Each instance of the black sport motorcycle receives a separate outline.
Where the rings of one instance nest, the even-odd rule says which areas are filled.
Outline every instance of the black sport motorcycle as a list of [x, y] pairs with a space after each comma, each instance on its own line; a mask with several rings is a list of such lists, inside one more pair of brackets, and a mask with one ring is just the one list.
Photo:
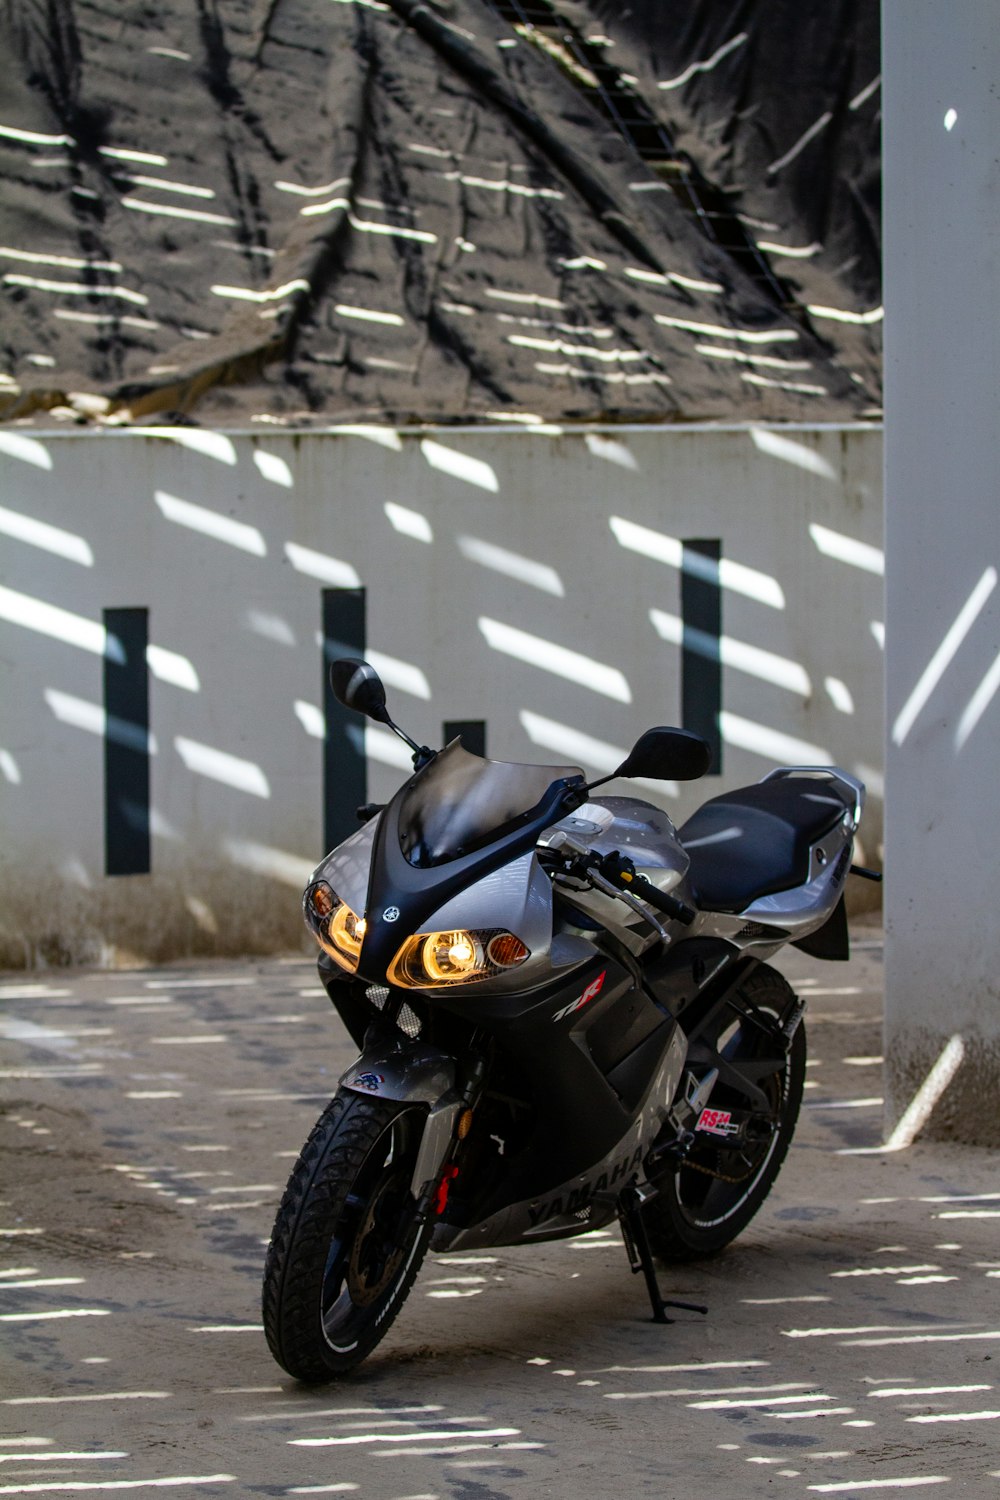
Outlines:
[[[277, 1363], [300, 1381], [327, 1381], [356, 1367], [386, 1335], [427, 1252], [532, 1243], [587, 1233], [619, 1219], [632, 1269], [644, 1274], [656, 1321], [670, 1320], [658, 1287], [653, 1260], [692, 1260], [718, 1253], [748, 1225], [775, 1180], [792, 1137], [802, 1097], [806, 1051], [802, 1001], [766, 960], [788, 942], [820, 958], [849, 955], [843, 888], [850, 864], [865, 791], [857, 779], [834, 768], [781, 768], [757, 783], [707, 801], [678, 832], [662, 810], [638, 798], [592, 795], [611, 775], [589, 783], [576, 767], [502, 763], [470, 754], [457, 739], [437, 753], [415, 744], [389, 718], [382, 684], [368, 663], [342, 659], [330, 668], [337, 700], [392, 728], [412, 749], [415, 771], [386, 806], [358, 809], [364, 825], [322, 861], [303, 894], [305, 920], [321, 948], [320, 975], [359, 1052], [301, 1151], [277, 1215], [264, 1273], [262, 1318]], [[659, 727], [644, 732], [613, 777], [692, 780], [708, 769], [709, 746], [690, 731]]]

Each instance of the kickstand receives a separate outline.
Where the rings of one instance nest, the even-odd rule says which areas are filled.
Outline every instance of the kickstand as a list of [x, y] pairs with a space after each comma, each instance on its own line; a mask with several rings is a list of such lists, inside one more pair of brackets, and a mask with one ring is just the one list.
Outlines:
[[664, 1299], [660, 1291], [646, 1229], [642, 1216], [642, 1198], [635, 1186], [627, 1186], [618, 1198], [618, 1212], [623, 1238], [633, 1274], [643, 1273], [653, 1313], [653, 1322], [667, 1324], [675, 1322], [664, 1310], [669, 1307], [707, 1314], [708, 1307], [680, 1301]]

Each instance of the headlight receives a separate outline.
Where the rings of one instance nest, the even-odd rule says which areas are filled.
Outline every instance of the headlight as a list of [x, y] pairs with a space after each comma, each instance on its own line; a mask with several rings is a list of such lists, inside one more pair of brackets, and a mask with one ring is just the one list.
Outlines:
[[408, 939], [397, 953], [387, 973], [388, 982], [399, 987], [424, 989], [448, 985], [473, 983], [489, 979], [524, 962], [530, 956], [528, 948], [513, 934], [501, 929], [457, 930], [417, 935]]
[[306, 923], [321, 948], [350, 973], [357, 970], [367, 923], [341, 900], [327, 883], [321, 880], [313, 883], [304, 893], [303, 906]]

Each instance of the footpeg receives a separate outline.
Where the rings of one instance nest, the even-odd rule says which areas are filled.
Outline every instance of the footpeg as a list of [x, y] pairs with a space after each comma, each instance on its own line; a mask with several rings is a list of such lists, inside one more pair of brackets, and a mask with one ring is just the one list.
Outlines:
[[687, 1076], [686, 1101], [688, 1107], [693, 1115], [700, 1115], [702, 1108], [706, 1105], [719, 1077], [719, 1071], [718, 1067], [712, 1067], [699, 1082], [691, 1072]]

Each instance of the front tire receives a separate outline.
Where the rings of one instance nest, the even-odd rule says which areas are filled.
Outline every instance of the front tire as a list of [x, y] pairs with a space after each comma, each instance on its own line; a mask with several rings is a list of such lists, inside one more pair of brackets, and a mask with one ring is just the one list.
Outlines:
[[[701, 1135], [688, 1155], [670, 1166], [655, 1180], [659, 1193], [643, 1210], [652, 1251], [664, 1261], [692, 1261], [716, 1255], [739, 1235], [759, 1210], [779, 1173], [794, 1132], [803, 1093], [806, 1057], [805, 1027], [800, 1022], [789, 1045], [779, 1028], [796, 1006], [796, 995], [782, 975], [762, 965], [739, 987], [738, 997], [763, 1014], [764, 1025], [744, 1018], [734, 1007], [719, 1024], [719, 1036], [710, 1039], [719, 1051], [738, 1068], [740, 1063], [780, 1055], [785, 1059], [779, 1069], [754, 1079], [768, 1098], [769, 1112], [754, 1114], [738, 1145], [712, 1135]], [[711, 1108], [746, 1112], [748, 1100], [731, 1084], [720, 1079], [710, 1097]]]
[[273, 1358], [294, 1378], [313, 1383], [332, 1380], [356, 1367], [383, 1338], [403, 1304], [425, 1254], [431, 1225], [418, 1223], [410, 1186], [425, 1121], [424, 1111], [340, 1089], [317, 1123], [298, 1158], [279, 1208], [265, 1264], [262, 1299], [264, 1329]]

